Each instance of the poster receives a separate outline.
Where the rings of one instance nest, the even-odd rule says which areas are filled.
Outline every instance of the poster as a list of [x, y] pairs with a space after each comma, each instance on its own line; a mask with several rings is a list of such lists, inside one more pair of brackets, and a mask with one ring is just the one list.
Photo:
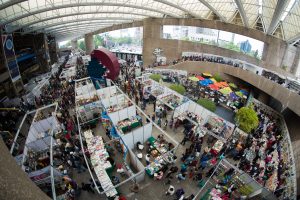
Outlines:
[[5, 58], [6, 58], [7, 66], [12, 82], [15, 82], [21, 78], [20, 74], [19, 69], [18, 63], [17, 63], [15, 55], [13, 42], [13, 38], [11, 34], [7, 34], [9, 35], [2, 35], [3, 50]]

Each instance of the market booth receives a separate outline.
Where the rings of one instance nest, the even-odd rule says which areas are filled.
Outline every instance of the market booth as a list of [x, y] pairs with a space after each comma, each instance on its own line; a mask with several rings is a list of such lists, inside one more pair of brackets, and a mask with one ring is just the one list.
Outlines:
[[[80, 124], [81, 139], [84, 137], [87, 143], [87, 148], [90, 153], [90, 157], [85, 156], [85, 160], [91, 160], [86, 164], [90, 163], [93, 165], [89, 168], [90, 172], [94, 171], [96, 175], [95, 178], [91, 172], [92, 179], [100, 182], [101, 191], [99, 190], [99, 194], [105, 194], [107, 198], [112, 199], [118, 196], [118, 187], [130, 180], [134, 180], [136, 182], [143, 181], [145, 172], [144, 166], [137, 157], [133, 150], [137, 142], [143, 143], [147, 140], [142, 137], [147, 137], [148, 131], [151, 135], [152, 124], [143, 124], [143, 118], [137, 114], [137, 108], [131, 100], [115, 86], [106, 87], [96, 90], [93, 82], [88, 78], [85, 79], [76, 81], [75, 82], [77, 86], [76, 91], [76, 97], [89, 94], [92, 96], [96, 95], [98, 97], [90, 100], [89, 104], [94, 104], [96, 108], [100, 110], [100, 117], [93, 116], [92, 118]], [[86, 128], [85, 124], [89, 124], [93, 121], [95, 123], [93, 127]], [[83, 116], [77, 106], [77, 117]], [[85, 86], [85, 89], [80, 88]], [[83, 108], [82, 112], [85, 112]]]
[[[19, 129], [16, 135], [15, 141], [16, 141], [20, 130], [27, 116], [27, 115], [35, 113], [33, 120], [28, 132], [23, 149], [21, 154], [15, 156], [17, 163], [28, 175], [31, 180], [37, 185], [46, 193], [54, 198], [55, 198], [58, 193], [55, 191], [57, 186], [61, 183], [62, 174], [56, 167], [53, 162], [53, 155], [57, 155], [56, 149], [57, 143], [55, 139], [57, 133], [61, 131], [60, 124], [56, 117], [57, 103], [52, 104], [27, 113], [22, 121]], [[14, 152], [15, 145], [13, 145], [11, 151]]]

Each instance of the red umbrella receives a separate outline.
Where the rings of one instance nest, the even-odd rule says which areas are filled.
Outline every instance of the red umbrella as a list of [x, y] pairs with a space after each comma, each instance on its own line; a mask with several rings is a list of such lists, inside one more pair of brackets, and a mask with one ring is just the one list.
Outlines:
[[220, 89], [217, 85], [213, 84], [209, 85], [210, 89], [215, 90], [219, 90]]
[[203, 79], [206, 79], [201, 76], [197, 76], [195, 77], [199, 79], [199, 81], [205, 80]]

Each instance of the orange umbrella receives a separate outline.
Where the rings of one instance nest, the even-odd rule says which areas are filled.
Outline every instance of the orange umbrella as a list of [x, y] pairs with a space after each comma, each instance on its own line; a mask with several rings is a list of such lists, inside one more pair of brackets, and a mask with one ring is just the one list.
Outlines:
[[215, 90], [219, 90], [220, 89], [217, 85], [213, 84], [209, 85], [210, 89]]
[[228, 83], [223, 81], [224, 82], [220, 82], [220, 84], [224, 87], [228, 87], [229, 86]]
[[217, 82], [213, 84], [220, 88], [223, 88], [224, 87], [221, 83]]

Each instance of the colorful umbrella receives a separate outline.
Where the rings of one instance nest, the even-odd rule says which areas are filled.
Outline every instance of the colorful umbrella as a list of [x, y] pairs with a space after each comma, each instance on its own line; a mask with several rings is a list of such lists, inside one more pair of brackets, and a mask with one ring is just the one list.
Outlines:
[[207, 85], [214, 83], [209, 79], [205, 79], [201, 81], [199, 81], [199, 84], [202, 86], [209, 86]]
[[223, 82], [225, 81], [219, 83], [224, 87], [228, 87], [229, 85], [228, 86], [227, 82]]
[[189, 77], [188, 79], [192, 81], [199, 81], [199, 79], [193, 76], [194, 77]]
[[210, 79], [213, 83], [217, 83], [217, 82], [214, 78], [210, 78]]
[[215, 85], [220, 88], [221, 88], [225, 87], [219, 82], [217, 82], [213, 84]]
[[219, 90], [220, 89], [217, 85], [213, 84], [211, 84], [209, 85], [210, 89], [215, 90]]
[[238, 88], [237, 87], [234, 83], [229, 83], [229, 86], [234, 89]]
[[219, 90], [222, 94], [227, 95], [231, 93], [232, 91], [230, 87], [227, 87], [223, 88]]
[[248, 91], [244, 90], [240, 90], [240, 91], [242, 94], [247, 96], [249, 94]]
[[205, 77], [211, 77], [213, 76], [209, 73], [203, 73], [201, 74]]
[[233, 92], [230, 93], [230, 98], [235, 100], [239, 98], [240, 97]]
[[236, 95], [242, 98], [243, 97], [243, 93], [239, 91], [234, 93], [236, 94]]
[[202, 81], [202, 80], [206, 79], [201, 76], [197, 76], [195, 77], [199, 79], [198, 80]]

